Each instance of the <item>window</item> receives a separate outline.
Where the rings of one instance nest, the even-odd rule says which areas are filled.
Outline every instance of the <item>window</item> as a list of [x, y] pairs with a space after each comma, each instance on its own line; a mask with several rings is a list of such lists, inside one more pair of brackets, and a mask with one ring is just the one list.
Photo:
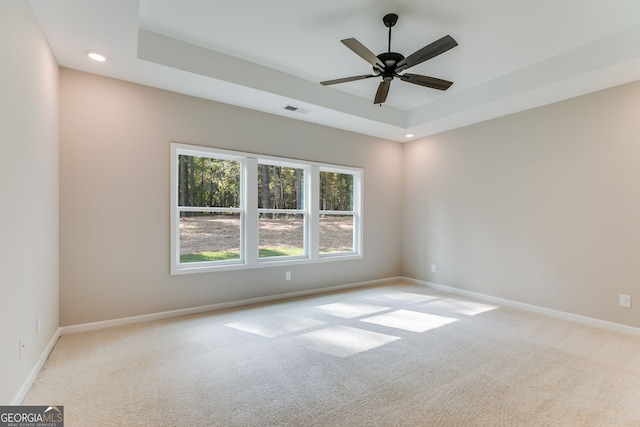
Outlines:
[[201, 155], [178, 154], [177, 206], [179, 252], [179, 263], [183, 264], [208, 261], [242, 261], [242, 256], [242, 229], [243, 195], [241, 183], [241, 159], [217, 157], [213, 158]]
[[258, 170], [259, 254], [260, 258], [288, 256], [306, 256], [305, 233], [307, 227], [307, 216], [304, 207], [304, 169], [296, 166], [285, 166], [275, 163], [259, 162]]
[[361, 169], [178, 144], [171, 144], [171, 226], [172, 274], [258, 267], [263, 266], [357, 258], [362, 256], [362, 227], [361, 208], [362, 174]]
[[357, 225], [358, 217], [354, 208], [354, 186], [356, 182], [354, 174], [320, 168], [320, 195], [319, 226], [320, 250], [321, 254], [332, 253], [354, 253], [356, 245], [357, 237], [356, 231], [360, 228]]

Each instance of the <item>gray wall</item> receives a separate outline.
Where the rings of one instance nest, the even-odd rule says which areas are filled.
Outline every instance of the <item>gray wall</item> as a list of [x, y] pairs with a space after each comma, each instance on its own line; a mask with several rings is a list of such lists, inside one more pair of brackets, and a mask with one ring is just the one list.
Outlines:
[[[638, 276], [640, 247], [640, 81], [475, 125], [404, 145], [404, 205], [403, 274], [418, 279], [595, 318], [640, 327], [640, 280]], [[631, 294], [635, 299], [631, 309], [619, 308], [619, 293]], [[436, 264], [436, 273], [431, 273], [430, 264]]]
[[[0, 271], [0, 404], [10, 404], [58, 327], [58, 71], [58, 67], [26, 1], [5, 1], [0, 4], [0, 133]], [[23, 355], [19, 357], [19, 338], [24, 337]], [[38, 317], [41, 321], [40, 335], [37, 332]]]
[[[102, 77], [63, 68], [60, 72], [60, 270], [61, 325], [71, 325], [332, 286], [396, 276], [400, 271], [402, 146], [396, 143]], [[169, 158], [171, 141], [359, 167], [364, 168], [364, 259], [348, 261], [175, 276], [169, 275]], [[285, 270], [291, 270], [293, 279], [285, 282]]]

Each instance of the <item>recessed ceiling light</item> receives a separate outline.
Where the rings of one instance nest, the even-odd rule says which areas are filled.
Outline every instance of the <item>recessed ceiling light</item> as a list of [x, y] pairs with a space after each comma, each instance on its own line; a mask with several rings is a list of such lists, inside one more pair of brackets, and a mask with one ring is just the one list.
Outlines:
[[406, 134], [405, 137], [410, 138], [414, 136], [414, 134]]
[[106, 61], [106, 57], [102, 54], [96, 51], [92, 50], [85, 50], [85, 54], [90, 58], [94, 60], [99, 62], [103, 62]]

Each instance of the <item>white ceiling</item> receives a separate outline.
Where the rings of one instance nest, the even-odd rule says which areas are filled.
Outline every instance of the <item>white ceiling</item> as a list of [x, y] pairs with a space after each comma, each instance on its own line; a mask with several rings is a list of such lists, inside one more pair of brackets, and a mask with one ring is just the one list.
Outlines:
[[[640, 0], [431, 0], [333, 0], [313, 1], [287, 0], [29, 0], [60, 66], [67, 67], [396, 141], [405, 141], [640, 79]], [[400, 19], [392, 31], [392, 50], [406, 56], [449, 33], [460, 46], [412, 68], [410, 72], [455, 81], [450, 90], [443, 92], [394, 80], [386, 103], [382, 106], [372, 105], [379, 79], [375, 78], [331, 86], [320, 86], [319, 81], [370, 73], [371, 66], [339, 42], [353, 36], [377, 55], [387, 50], [388, 30], [381, 21], [386, 13], [397, 13]], [[94, 63], [83, 54], [86, 49], [99, 50], [109, 58], [105, 63]], [[297, 113], [284, 110], [286, 104], [301, 108]]]

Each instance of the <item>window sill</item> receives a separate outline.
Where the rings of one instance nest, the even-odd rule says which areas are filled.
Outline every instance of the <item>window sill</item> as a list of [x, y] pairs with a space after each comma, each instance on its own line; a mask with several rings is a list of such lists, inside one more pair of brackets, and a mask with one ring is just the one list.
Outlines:
[[321, 255], [319, 259], [297, 258], [290, 258], [278, 260], [262, 260], [255, 264], [246, 264], [242, 263], [232, 264], [212, 264], [207, 262], [186, 264], [177, 265], [172, 267], [171, 275], [179, 275], [242, 270], [261, 268], [267, 268], [287, 266], [298, 265], [314, 264], [338, 261], [349, 261], [363, 259], [362, 254], [347, 253], [349, 254], [329, 254]]

